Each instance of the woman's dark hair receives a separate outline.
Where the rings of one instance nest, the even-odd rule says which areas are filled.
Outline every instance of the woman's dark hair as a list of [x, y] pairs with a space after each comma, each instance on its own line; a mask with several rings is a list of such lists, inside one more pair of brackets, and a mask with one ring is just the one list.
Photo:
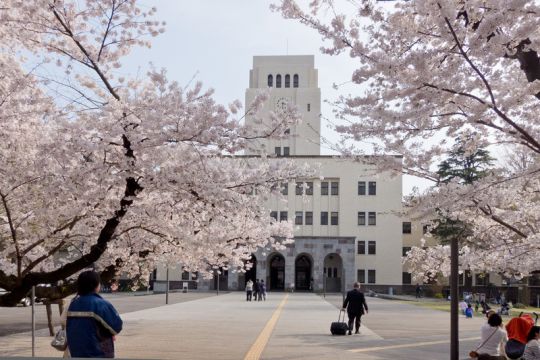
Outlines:
[[488, 324], [492, 327], [497, 327], [501, 325], [502, 323], [502, 319], [500, 315], [495, 313], [488, 318]]
[[88, 270], [80, 273], [77, 281], [77, 293], [82, 296], [94, 293], [96, 289], [100, 283], [100, 277], [98, 273], [92, 270]]
[[528, 342], [531, 340], [535, 339], [537, 334], [540, 333], [540, 326], [533, 326], [529, 332], [527, 339], [527, 343]]

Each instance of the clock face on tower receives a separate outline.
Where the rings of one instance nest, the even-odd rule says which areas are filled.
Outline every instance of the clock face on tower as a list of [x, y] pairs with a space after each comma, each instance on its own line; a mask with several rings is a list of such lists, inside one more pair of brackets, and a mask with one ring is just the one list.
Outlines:
[[284, 112], [287, 110], [289, 101], [285, 98], [281, 97], [277, 99], [276, 105], [275, 107], [276, 111], [283, 112]]

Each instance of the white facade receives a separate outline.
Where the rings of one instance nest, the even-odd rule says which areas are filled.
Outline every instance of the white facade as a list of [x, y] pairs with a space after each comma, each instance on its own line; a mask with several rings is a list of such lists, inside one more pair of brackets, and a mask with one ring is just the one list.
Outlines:
[[[314, 56], [254, 56], [253, 61], [253, 68], [250, 72], [249, 87], [246, 91], [246, 109], [251, 104], [256, 96], [262, 91], [270, 89], [270, 97], [259, 116], [267, 118], [270, 111], [278, 112], [289, 103], [296, 105], [303, 115], [302, 123], [291, 128], [289, 137], [281, 140], [263, 140], [254, 142], [251, 150], [246, 154], [259, 154], [262, 149], [270, 154], [275, 152], [275, 147], [279, 147], [282, 155], [288, 147], [290, 155], [320, 155], [320, 116], [321, 94], [318, 85], [318, 73], [314, 66]], [[248, 117], [246, 123], [257, 129], [265, 129], [265, 124], [252, 124], [252, 118]]]
[[[285, 184], [288, 188], [285, 202], [278, 198], [269, 200], [268, 209], [277, 219], [284, 219], [284, 215], [295, 223], [295, 236], [302, 239], [303, 244], [308, 238], [313, 245], [331, 238], [354, 238], [355, 261], [352, 269], [344, 262], [343, 269], [337, 269], [338, 278], [345, 271], [345, 281], [347, 288], [356, 280], [377, 285], [401, 285], [402, 277], [402, 224], [399, 214], [402, 204], [402, 176], [380, 173], [373, 167], [364, 163], [361, 158], [347, 158], [320, 155], [320, 119], [321, 97], [313, 56], [254, 56], [253, 68], [250, 72], [250, 86], [246, 91], [246, 107], [260, 91], [270, 89], [270, 98], [263, 117], [271, 111], [279, 112], [284, 102], [291, 102], [302, 114], [302, 123], [292, 128], [288, 137], [280, 140], [259, 140], [253, 144], [249, 154], [257, 154], [262, 151], [279, 156], [287, 156], [298, 162], [320, 167], [320, 174], [324, 179], [297, 179], [298, 184], [306, 182], [310, 190], [306, 192], [305, 186], [300, 189], [304, 194], [297, 194], [296, 183]], [[316, 276], [327, 272], [325, 264], [314, 264], [313, 276], [313, 290], [320, 290], [322, 276]], [[309, 243], [304, 251], [315, 259], [321, 255], [315, 246], [309, 252]], [[246, 117], [246, 123], [255, 129], [259, 126], [264, 127], [267, 123], [257, 124], [252, 117]], [[259, 262], [268, 270], [268, 265], [258, 257]], [[293, 283], [296, 279], [292, 275], [287, 277]], [[395, 157], [396, 162], [401, 162], [401, 157]], [[294, 272], [292, 265], [289, 272]], [[362, 215], [364, 220], [358, 218]]]
[[[320, 122], [321, 96], [313, 56], [255, 56], [249, 79], [249, 87], [246, 91], [246, 109], [260, 91], [270, 91], [270, 98], [257, 118], [246, 116], [246, 125], [251, 126], [254, 132], [262, 131], [268, 127], [270, 111], [278, 112], [289, 103], [296, 105], [303, 116], [302, 123], [290, 129], [290, 134], [283, 139], [277, 140], [263, 139], [252, 142], [245, 156], [254, 156], [264, 153], [276, 156], [287, 156], [300, 164], [306, 163], [320, 168], [320, 177], [316, 179], [296, 179], [297, 184], [306, 183], [307, 187], [299, 186], [299, 195], [295, 183], [281, 184], [287, 188], [286, 201], [277, 198], [268, 200], [268, 210], [276, 219], [291, 220], [295, 225], [295, 243], [283, 251], [261, 250], [254, 254], [257, 263], [253, 271], [244, 274], [229, 270], [220, 283], [220, 289], [243, 290], [248, 278], [265, 280], [270, 290], [280, 290], [293, 286], [298, 290], [325, 290], [342, 291], [357, 280], [373, 287], [401, 286], [402, 280], [402, 224], [399, 212], [402, 206], [402, 179], [400, 174], [379, 173], [373, 165], [366, 165], [363, 157], [351, 158], [320, 155]], [[216, 281], [205, 284], [200, 283], [199, 288], [217, 286]], [[163, 271], [158, 270], [157, 280], [163, 280]], [[395, 156], [395, 161], [401, 164], [401, 157]]]

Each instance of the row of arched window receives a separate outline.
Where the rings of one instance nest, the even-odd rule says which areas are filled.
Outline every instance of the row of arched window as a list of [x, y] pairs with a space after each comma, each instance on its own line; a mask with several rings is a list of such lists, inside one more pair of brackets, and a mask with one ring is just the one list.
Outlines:
[[[287, 73], [284, 78], [284, 87], [286, 88], [290, 88], [291, 86], [291, 76]], [[282, 86], [282, 78], [281, 74], [277, 74], [276, 76], [275, 87], [277, 88], [281, 88]], [[293, 77], [293, 87], [298, 89], [299, 85], [299, 78], [298, 74], [294, 74]], [[272, 74], [268, 75], [268, 82], [267, 80], [268, 87], [274, 87], [274, 78]]]

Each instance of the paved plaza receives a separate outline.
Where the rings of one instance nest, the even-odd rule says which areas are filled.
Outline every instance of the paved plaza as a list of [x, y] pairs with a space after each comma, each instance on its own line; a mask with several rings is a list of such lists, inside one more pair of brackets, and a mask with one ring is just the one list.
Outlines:
[[[116, 341], [117, 357], [139, 359], [352, 359], [448, 359], [449, 345], [449, 313], [421, 308], [410, 303], [367, 297], [370, 312], [364, 319], [360, 335], [344, 336], [331, 336], [329, 332], [330, 323], [337, 319], [341, 295], [330, 295], [325, 298], [310, 293], [270, 293], [266, 302], [252, 303], [244, 302], [244, 293], [234, 292], [217, 296], [206, 294], [174, 294], [175, 304], [163, 306], [150, 307], [153, 301], [162, 302], [163, 295], [150, 295], [131, 300], [141, 304], [127, 307], [128, 297], [109, 298], [119, 309], [124, 320], [124, 329]], [[0, 346], [3, 356], [30, 356], [30, 333], [23, 332], [0, 337]], [[483, 320], [479, 318], [468, 319], [460, 318], [461, 355], [463, 359], [478, 340], [479, 330]], [[46, 328], [38, 331], [37, 356], [59, 357], [60, 353], [50, 347]], [[0, 317], [5, 318], [5, 313], [14, 309], [0, 309]], [[130, 311], [138, 306], [143, 309], [135, 311]]]

